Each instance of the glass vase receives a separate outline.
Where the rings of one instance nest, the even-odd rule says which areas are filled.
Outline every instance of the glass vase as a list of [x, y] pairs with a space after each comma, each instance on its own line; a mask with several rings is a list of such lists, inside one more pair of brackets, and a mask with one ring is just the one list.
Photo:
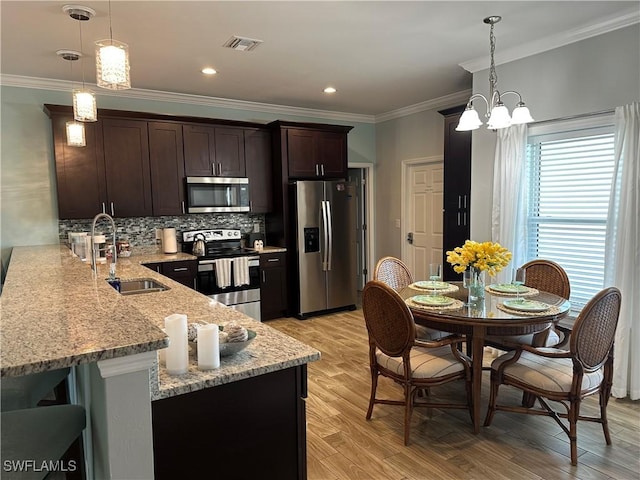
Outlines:
[[485, 286], [484, 271], [481, 270], [474, 267], [469, 267], [470, 271], [469, 290], [469, 301], [471, 302], [475, 301], [479, 299], [483, 299], [485, 295]]

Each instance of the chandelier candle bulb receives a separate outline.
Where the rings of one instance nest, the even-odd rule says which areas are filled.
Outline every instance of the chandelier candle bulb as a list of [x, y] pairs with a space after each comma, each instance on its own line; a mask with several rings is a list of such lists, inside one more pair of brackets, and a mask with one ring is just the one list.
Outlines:
[[165, 318], [165, 328], [166, 332], [169, 337], [169, 345], [166, 350], [165, 357], [167, 372], [172, 375], [180, 375], [188, 372], [188, 352], [187, 321], [187, 316], [182, 314], [172, 314]]
[[198, 326], [197, 341], [198, 370], [207, 370], [216, 369], [220, 367], [219, 331], [218, 325], [214, 324], [207, 324]]

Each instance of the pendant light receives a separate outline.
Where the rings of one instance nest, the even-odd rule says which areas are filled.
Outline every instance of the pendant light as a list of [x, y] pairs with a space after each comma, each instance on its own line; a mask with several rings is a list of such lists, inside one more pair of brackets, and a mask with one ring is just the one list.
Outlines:
[[[456, 128], [457, 131], [466, 131], [478, 129], [483, 123], [473, 105], [473, 100], [481, 98], [485, 102], [487, 109], [486, 117], [488, 117], [487, 128], [494, 130], [509, 127], [510, 125], [530, 123], [534, 121], [528, 109], [522, 100], [522, 96], [517, 91], [506, 91], [501, 94], [497, 89], [497, 76], [494, 59], [495, 47], [494, 25], [502, 20], [500, 16], [491, 16], [484, 19], [484, 23], [490, 25], [490, 48], [489, 93], [490, 102], [483, 94], [475, 94], [471, 96]], [[501, 98], [509, 94], [513, 94], [518, 96], [518, 101], [511, 117], [507, 108]]]
[[81, 122], [93, 122], [97, 121], [97, 108], [95, 94], [90, 90], [85, 87], [84, 74], [84, 64], [82, 52], [83, 48], [82, 37], [82, 22], [90, 20], [95, 15], [95, 11], [87, 7], [76, 5], [65, 5], [62, 10], [72, 18], [78, 21], [79, 26], [80, 48], [80, 62], [82, 74], [82, 89], [73, 89], [73, 105], [74, 119]]
[[[66, 123], [67, 146], [82, 147], [86, 146], [84, 123], [75, 120], [67, 122]], [[55, 53], [61, 58], [70, 62], [71, 79], [73, 83], [73, 62], [78, 60], [82, 53], [71, 50], [59, 50]]]
[[97, 85], [100, 87], [113, 90], [122, 90], [131, 88], [130, 77], [130, 69], [128, 45], [113, 39], [111, 20], [111, 1], [109, 0], [109, 39], [96, 41], [96, 63]]

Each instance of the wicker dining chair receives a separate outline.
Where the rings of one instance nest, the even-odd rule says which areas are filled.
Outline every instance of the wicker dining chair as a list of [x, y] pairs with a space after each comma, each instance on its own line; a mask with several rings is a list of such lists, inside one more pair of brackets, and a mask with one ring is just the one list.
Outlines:
[[[616, 287], [610, 287], [601, 291], [590, 300], [576, 319], [571, 337], [568, 351], [554, 348], [537, 348], [525, 345], [494, 360], [491, 366], [491, 385], [489, 405], [484, 425], [489, 426], [497, 410], [535, 415], [544, 415], [553, 417], [570, 439], [571, 465], [577, 465], [577, 421], [582, 420], [601, 423], [607, 445], [611, 444], [606, 413], [606, 409], [611, 390], [613, 370], [613, 344], [620, 311], [621, 293]], [[513, 386], [534, 397], [540, 404], [541, 408], [497, 404], [498, 390], [501, 384]], [[579, 415], [582, 398], [599, 393], [600, 415], [596, 417]], [[545, 399], [557, 402], [564, 407], [564, 411], [558, 412], [552, 409]]]
[[[413, 276], [406, 264], [396, 257], [387, 256], [380, 259], [377, 263], [374, 272], [373, 280], [379, 281], [384, 283], [396, 291], [399, 291], [415, 282]], [[433, 329], [420, 325], [416, 325], [416, 335], [418, 339], [435, 340], [447, 336], [449, 333]]]
[[[411, 415], [414, 407], [421, 406], [432, 408], [449, 408], [468, 409], [471, 414], [471, 386], [470, 361], [457, 347], [465, 338], [455, 335], [451, 335], [438, 341], [418, 341], [415, 336], [415, 326], [412, 313], [398, 293], [386, 284], [378, 281], [370, 281], [365, 286], [363, 292], [363, 310], [369, 341], [369, 354], [371, 378], [371, 393], [366, 418], [371, 420], [374, 404], [400, 405], [405, 407], [404, 424], [404, 445], [409, 443]], [[464, 379], [466, 386], [466, 403], [439, 403], [416, 398], [419, 391], [451, 382]], [[389, 378], [403, 387], [405, 397], [401, 400], [377, 399], [376, 393], [379, 374]]]
[[[525, 285], [541, 291], [552, 293], [568, 300], [570, 296], [570, 284], [568, 276], [565, 270], [558, 264], [552, 261], [543, 259], [535, 259], [521, 266], [526, 272], [526, 278]], [[557, 346], [564, 343], [566, 333], [556, 330], [555, 325], [539, 333], [525, 335], [511, 336], [487, 336], [486, 343], [501, 349], [511, 349], [513, 343], [521, 343], [534, 346]]]

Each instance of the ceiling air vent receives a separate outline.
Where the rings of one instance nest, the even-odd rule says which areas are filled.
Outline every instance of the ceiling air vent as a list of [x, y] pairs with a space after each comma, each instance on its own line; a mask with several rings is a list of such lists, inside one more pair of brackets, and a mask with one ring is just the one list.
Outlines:
[[254, 49], [260, 45], [264, 41], [250, 38], [235, 36], [233, 36], [223, 44], [223, 47], [230, 48], [235, 50], [244, 51], [250, 51]]

